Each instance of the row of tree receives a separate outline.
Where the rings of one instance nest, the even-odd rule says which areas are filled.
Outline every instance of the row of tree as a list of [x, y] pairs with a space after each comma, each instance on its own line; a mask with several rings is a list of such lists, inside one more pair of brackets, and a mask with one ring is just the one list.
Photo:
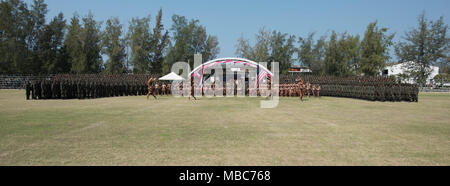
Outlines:
[[[67, 22], [61, 12], [46, 24], [47, 4], [42, 0], [34, 0], [30, 7], [21, 0], [0, 0], [0, 74], [39, 74], [72, 73], [96, 73], [100, 72], [113, 73], [147, 73], [158, 74], [169, 71], [171, 64], [177, 61], [188, 61], [193, 62], [193, 53], [202, 53], [206, 60], [215, 58], [219, 52], [217, 36], [208, 35], [204, 26], [200, 25], [199, 20], [189, 20], [182, 16], [176, 15], [172, 16], [173, 24], [170, 30], [165, 29], [162, 20], [162, 10], [159, 10], [153, 25], [149, 16], [141, 18], [133, 18], [129, 23], [128, 33], [124, 33], [123, 26], [117, 17], [106, 20], [106, 24], [95, 20], [92, 13], [82, 17], [75, 13], [73, 17]], [[102, 61], [105, 55], [106, 61]]]
[[385, 67], [390, 59], [389, 51], [391, 46], [395, 46], [395, 52], [400, 62], [412, 61], [411, 65], [408, 69], [408, 74], [420, 82], [424, 82], [431, 71], [430, 65], [438, 65], [448, 70], [449, 62], [449, 38], [447, 34], [448, 25], [444, 24], [443, 17], [435, 21], [426, 20], [424, 13], [419, 16], [418, 23], [418, 27], [406, 32], [405, 36], [402, 41], [395, 43], [393, 41], [395, 34], [389, 34], [387, 28], [379, 27], [377, 21], [370, 23], [367, 28], [362, 39], [357, 35], [353, 35], [346, 33], [339, 34], [334, 31], [328, 36], [322, 36], [317, 40], [313, 39], [316, 34], [312, 33], [305, 37], [298, 37], [275, 31], [269, 31], [264, 28], [260, 29], [255, 38], [255, 44], [251, 45], [249, 41], [241, 36], [237, 41], [235, 55], [257, 61], [268, 61], [270, 66], [270, 61], [276, 61], [280, 63], [280, 71], [286, 75], [290, 66], [296, 62], [311, 69], [313, 74], [324, 75], [344, 76], [359, 75], [366, 75], [370, 76], [379, 75]]
[[[215, 59], [220, 51], [218, 37], [207, 34], [206, 28], [200, 24], [198, 20], [190, 20], [183, 16], [173, 15], [171, 28], [167, 31], [162, 22], [162, 9], [157, 13], [154, 24], [149, 17], [133, 18], [129, 23], [128, 31], [124, 33], [123, 25], [114, 17], [106, 20], [106, 24], [95, 20], [92, 13], [81, 17], [76, 14], [67, 22], [61, 12], [46, 24], [47, 4], [42, 0], [34, 0], [30, 7], [21, 0], [0, 0], [0, 73], [5, 74], [94, 73], [102, 72], [111, 73], [146, 73], [159, 74], [168, 72], [173, 63], [179, 61], [189, 61], [193, 68], [194, 54], [201, 53], [204, 61]], [[236, 43], [236, 55], [256, 61], [270, 62], [275, 61], [280, 62], [280, 71], [285, 74], [291, 65], [300, 64], [309, 67], [314, 74], [342, 76], [359, 75], [376, 76], [386, 65], [390, 58], [389, 51], [391, 46], [395, 46], [395, 52], [400, 62], [413, 61], [415, 65], [410, 67], [411, 74], [422, 83], [430, 72], [430, 65], [441, 64], [442, 69], [449, 69], [449, 38], [447, 34], [448, 27], [441, 18], [434, 21], [427, 20], [423, 13], [418, 20], [418, 27], [407, 31], [402, 41], [393, 43], [394, 34], [387, 33], [388, 29], [379, 27], [377, 21], [369, 24], [363, 37], [346, 33], [337, 33], [333, 31], [327, 36], [323, 36], [316, 40], [314, 33], [301, 37], [262, 28], [257, 32], [255, 45], [251, 45], [249, 40], [241, 36]]]

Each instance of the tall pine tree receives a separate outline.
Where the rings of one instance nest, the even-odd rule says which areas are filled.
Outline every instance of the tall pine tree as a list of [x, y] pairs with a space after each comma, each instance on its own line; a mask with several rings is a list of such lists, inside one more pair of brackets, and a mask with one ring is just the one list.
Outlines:
[[71, 66], [70, 71], [73, 73], [81, 73], [86, 72], [85, 68], [86, 70], [85, 58], [83, 55], [83, 47], [82, 32], [83, 32], [81, 24], [79, 18], [77, 14], [75, 14], [71, 19], [70, 25], [68, 27], [68, 31], [64, 45], [67, 51], [68, 55], [69, 56], [68, 61]]
[[120, 23], [118, 18], [114, 18], [106, 20], [106, 28], [102, 39], [103, 53], [107, 55], [108, 59], [105, 65], [105, 72], [114, 74], [121, 73], [125, 73], [125, 66], [124, 66], [126, 54], [125, 51], [125, 42], [122, 36], [122, 26]]

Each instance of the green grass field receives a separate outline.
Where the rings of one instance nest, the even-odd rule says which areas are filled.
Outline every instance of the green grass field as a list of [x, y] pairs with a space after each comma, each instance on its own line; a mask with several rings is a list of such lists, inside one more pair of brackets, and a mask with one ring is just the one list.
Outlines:
[[185, 98], [162, 97], [158, 100], [147, 101], [144, 96], [132, 97], [121, 97], [86, 100], [25, 100], [25, 90], [0, 90], [0, 165], [450, 165], [450, 93], [430, 93], [420, 94], [419, 103], [397, 102], [378, 102], [332, 97], [312, 98], [300, 103], [297, 98], [282, 98], [276, 109], [259, 109], [260, 98], [203, 98], [197, 101], [191, 101]]

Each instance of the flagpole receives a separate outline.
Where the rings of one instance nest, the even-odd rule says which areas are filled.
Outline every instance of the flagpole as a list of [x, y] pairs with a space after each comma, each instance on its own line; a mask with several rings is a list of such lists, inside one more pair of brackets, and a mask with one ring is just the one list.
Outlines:
[[256, 89], [257, 91], [257, 95], [258, 97], [259, 87], [259, 72], [260, 74], [259, 65], [260, 65], [258, 62], [257, 67], [257, 77], [256, 75], [257, 85]]
[[202, 67], [201, 80], [200, 79], [201, 83], [200, 82], [201, 89], [201, 95], [203, 95], [203, 80], [204, 66], [203, 59], [202, 61]]

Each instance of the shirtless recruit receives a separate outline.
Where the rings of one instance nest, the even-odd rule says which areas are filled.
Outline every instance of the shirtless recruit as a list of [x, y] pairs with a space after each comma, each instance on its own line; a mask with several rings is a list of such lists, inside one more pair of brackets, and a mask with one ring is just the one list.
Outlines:
[[167, 95], [166, 90], [166, 85], [164, 82], [161, 87], [161, 95]]
[[320, 93], [321, 87], [319, 83], [316, 89], [317, 91], [317, 95], [316, 93], [317, 97], [320, 97]]
[[306, 84], [306, 89], [308, 98], [310, 98], [310, 95], [311, 85], [308, 81]]
[[152, 95], [156, 100], [157, 98], [154, 93], [152, 85], [153, 82], [157, 80], [155, 79], [157, 78], [151, 77], [150, 78], [147, 82], [148, 90], [147, 96], [147, 100], [148, 100], [150, 95]]
[[315, 92], [316, 90], [316, 86], [314, 84], [312, 87], [312, 92], [314, 97], [317, 95], [315, 93], [317, 92]]
[[299, 98], [302, 102], [304, 100], [302, 99], [303, 97], [305, 86], [303, 79], [300, 76], [297, 80], [298, 82], [297, 87], [297, 91], [296, 91], [299, 96]]

